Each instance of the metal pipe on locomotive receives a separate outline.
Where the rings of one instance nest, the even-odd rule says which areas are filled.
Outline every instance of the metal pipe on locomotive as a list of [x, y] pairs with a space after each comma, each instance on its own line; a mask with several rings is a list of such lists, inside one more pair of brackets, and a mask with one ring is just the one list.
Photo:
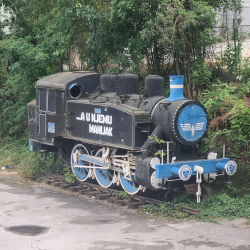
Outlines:
[[30, 150], [41, 153], [54, 152], [56, 158], [60, 156], [71, 165], [73, 172], [78, 180], [85, 181], [94, 177], [102, 187], [108, 188], [115, 184], [120, 185], [128, 194], [135, 194], [148, 188], [171, 190], [172, 186], [187, 183], [198, 183], [197, 199], [199, 203], [201, 192], [200, 183], [203, 175], [235, 174], [238, 165], [223, 154], [223, 158], [218, 159], [216, 153], [210, 153], [207, 159], [201, 159], [198, 155], [198, 146], [207, 135], [208, 127], [208, 115], [204, 106], [197, 101], [185, 99], [183, 95], [183, 76], [170, 76], [170, 95], [167, 99], [163, 93], [163, 77], [150, 75], [145, 78], [145, 90], [143, 94], [138, 94], [138, 86], [139, 78], [136, 74], [102, 75], [91, 72], [63, 72], [43, 78], [36, 83], [36, 100], [28, 104]]

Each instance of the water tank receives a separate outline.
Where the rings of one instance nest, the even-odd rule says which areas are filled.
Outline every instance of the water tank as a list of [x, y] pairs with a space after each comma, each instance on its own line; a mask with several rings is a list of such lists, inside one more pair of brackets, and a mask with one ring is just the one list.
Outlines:
[[145, 92], [148, 97], [159, 96], [160, 96], [164, 95], [163, 90], [163, 84], [164, 82], [163, 77], [156, 75], [150, 75], [145, 78]]

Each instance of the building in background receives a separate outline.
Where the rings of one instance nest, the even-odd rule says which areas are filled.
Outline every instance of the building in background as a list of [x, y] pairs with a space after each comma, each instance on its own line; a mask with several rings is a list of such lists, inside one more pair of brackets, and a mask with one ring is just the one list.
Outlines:
[[241, 15], [242, 17], [241, 25], [246, 25], [250, 26], [250, 0], [243, 0], [243, 10]]
[[243, 31], [249, 34], [250, 34], [250, 0], [244, 0], [242, 1], [243, 5], [241, 16], [236, 13], [229, 10], [222, 9], [218, 12], [217, 19], [217, 27], [216, 27], [218, 35], [224, 38], [229, 38], [229, 40], [231, 35], [232, 35], [234, 23], [239, 25], [243, 28], [244, 26]]
[[[4, 23], [5, 20], [9, 20], [11, 17], [11, 13], [7, 10], [6, 9], [3, 5], [0, 5], [0, 20], [1, 24]], [[9, 34], [10, 33], [10, 29], [9, 27], [5, 27], [4, 26], [3, 31], [5, 34]]]

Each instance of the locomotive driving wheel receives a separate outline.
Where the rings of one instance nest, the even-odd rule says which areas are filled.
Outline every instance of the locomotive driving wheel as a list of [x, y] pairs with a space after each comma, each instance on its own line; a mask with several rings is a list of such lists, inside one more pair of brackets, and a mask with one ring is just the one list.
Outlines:
[[[89, 156], [89, 152], [87, 148], [87, 147], [82, 144], [76, 144], [72, 150], [71, 155], [71, 167], [74, 174], [76, 178], [80, 181], [87, 181], [90, 177], [90, 171], [92, 171], [90, 168], [84, 167], [85, 166], [89, 166], [89, 163], [80, 159], [77, 159], [76, 164], [77, 162], [78, 167], [75, 167], [73, 155], [76, 151], [77, 150], [82, 154], [88, 154]], [[83, 166], [82, 168], [78, 166]]]
[[133, 195], [137, 194], [141, 189], [141, 186], [135, 182], [134, 177], [134, 175], [131, 175], [131, 180], [126, 179], [123, 173], [119, 173], [120, 177], [120, 182], [122, 187], [128, 194]]
[[[108, 169], [94, 168], [94, 174], [99, 185], [105, 188], [109, 188], [109, 187], [113, 186], [114, 182], [113, 181], [115, 177], [115, 171], [113, 170]], [[101, 150], [98, 150], [95, 156], [99, 157], [101, 158], [103, 154], [103, 149], [99, 149]]]

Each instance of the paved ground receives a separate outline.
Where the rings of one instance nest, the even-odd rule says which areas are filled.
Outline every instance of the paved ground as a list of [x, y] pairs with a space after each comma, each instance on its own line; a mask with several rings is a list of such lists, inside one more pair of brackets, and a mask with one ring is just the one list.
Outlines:
[[164, 220], [154, 220], [150, 216], [133, 214], [132, 211], [86, 198], [70, 194], [63, 193], [58, 189], [50, 190], [39, 184], [35, 184], [31, 187], [24, 187], [5, 183], [0, 181], [0, 250], [27, 250], [31, 249], [44, 250], [92, 250], [96, 249], [107, 250], [115, 249], [124, 250], [153, 250], [151, 249], [191, 250], [195, 249], [204, 250], [214, 249], [219, 250], [250, 250], [250, 226], [244, 224], [245, 220], [226, 221], [222, 221], [220, 225], [193, 221], [176, 222]]

